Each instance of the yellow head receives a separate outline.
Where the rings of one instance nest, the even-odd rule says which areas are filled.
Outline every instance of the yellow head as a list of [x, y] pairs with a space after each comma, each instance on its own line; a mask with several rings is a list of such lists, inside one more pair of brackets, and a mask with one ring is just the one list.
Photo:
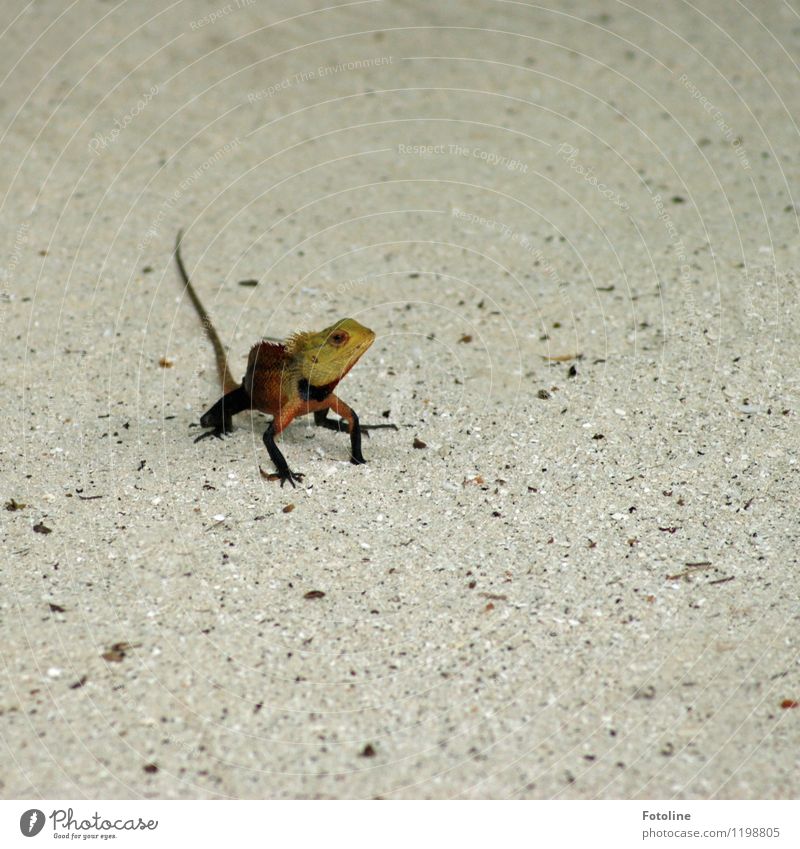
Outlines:
[[288, 352], [295, 360], [300, 370], [300, 376], [307, 379], [314, 386], [327, 385], [344, 377], [371, 345], [375, 338], [374, 332], [352, 319], [346, 318], [316, 333], [297, 333], [289, 339], [287, 345]]

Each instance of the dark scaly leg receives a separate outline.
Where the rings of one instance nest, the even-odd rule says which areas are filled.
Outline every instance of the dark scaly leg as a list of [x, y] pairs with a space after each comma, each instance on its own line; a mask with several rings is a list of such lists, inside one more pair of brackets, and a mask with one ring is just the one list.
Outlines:
[[[332, 412], [348, 422], [347, 431], [350, 435], [351, 447], [351, 463], [358, 465], [366, 463], [362, 453], [361, 444], [362, 429], [357, 414], [348, 405], [335, 395], [331, 394], [328, 400], [328, 407]], [[315, 412], [315, 424], [335, 430], [342, 430], [341, 422], [327, 420], [325, 411]]]
[[[350, 428], [348, 422], [343, 419], [335, 420], [327, 417], [328, 409], [314, 412], [314, 425], [338, 432], [349, 432]], [[398, 425], [391, 423], [383, 423], [374, 425], [359, 425], [362, 435], [369, 437], [370, 430], [385, 428], [398, 430]]]
[[196, 438], [195, 442], [211, 436], [219, 438], [232, 431], [232, 415], [251, 408], [251, 400], [245, 389], [241, 386], [223, 396], [201, 417], [200, 422], [201, 427], [212, 429]]
[[276, 468], [277, 473], [275, 477], [280, 480], [281, 488], [288, 479], [294, 489], [295, 481], [300, 482], [304, 478], [304, 474], [291, 471], [285, 458], [275, 442], [276, 431], [274, 422], [271, 422], [264, 433], [263, 440], [268, 452], [269, 456]]
[[367, 462], [363, 456], [361, 448], [361, 438], [362, 432], [357, 414], [350, 407], [350, 419], [351, 425], [350, 430], [351, 452], [351, 463], [358, 465], [363, 464]]

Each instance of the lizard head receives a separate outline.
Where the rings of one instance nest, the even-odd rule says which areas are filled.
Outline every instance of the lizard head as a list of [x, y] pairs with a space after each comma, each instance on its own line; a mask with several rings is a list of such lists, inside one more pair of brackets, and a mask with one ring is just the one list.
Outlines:
[[289, 353], [295, 357], [300, 367], [301, 375], [314, 385], [327, 385], [344, 377], [371, 345], [375, 338], [375, 333], [353, 319], [345, 318], [316, 333], [300, 333], [290, 338], [288, 346]]

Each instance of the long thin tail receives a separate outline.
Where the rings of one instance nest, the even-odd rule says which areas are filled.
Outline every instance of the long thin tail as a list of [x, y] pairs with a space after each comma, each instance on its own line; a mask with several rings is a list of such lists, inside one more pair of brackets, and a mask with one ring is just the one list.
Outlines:
[[191, 300], [197, 312], [206, 333], [213, 346], [214, 350], [219, 377], [225, 394], [239, 387], [239, 382], [235, 380], [228, 365], [227, 356], [222, 342], [205, 308], [190, 281], [181, 257], [180, 249], [183, 230], [177, 233], [175, 248], [175, 257], [180, 275]]

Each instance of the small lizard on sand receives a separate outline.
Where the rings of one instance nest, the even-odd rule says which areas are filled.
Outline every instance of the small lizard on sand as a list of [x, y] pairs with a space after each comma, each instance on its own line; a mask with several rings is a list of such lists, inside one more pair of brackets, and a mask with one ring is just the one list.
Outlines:
[[[345, 431], [350, 434], [352, 464], [365, 464], [361, 448], [361, 436], [376, 428], [397, 428], [395, 424], [360, 425], [357, 414], [332, 391], [375, 340], [375, 333], [351, 318], [344, 318], [317, 333], [304, 332], [294, 334], [283, 342], [264, 340], [252, 346], [244, 379], [239, 383], [233, 378], [222, 342], [189, 278], [180, 255], [182, 230], [176, 238], [175, 256], [181, 278], [214, 349], [223, 395], [200, 419], [200, 426], [211, 429], [198, 437], [195, 442], [210, 436], [221, 437], [232, 430], [232, 415], [253, 408], [273, 417], [262, 438], [277, 473], [270, 478], [280, 480], [281, 486], [288, 480], [293, 487], [305, 476], [301, 473], [293, 472], [274, 440], [297, 416], [313, 413], [315, 425], [339, 432]], [[328, 410], [339, 416], [338, 420], [328, 418]]]

